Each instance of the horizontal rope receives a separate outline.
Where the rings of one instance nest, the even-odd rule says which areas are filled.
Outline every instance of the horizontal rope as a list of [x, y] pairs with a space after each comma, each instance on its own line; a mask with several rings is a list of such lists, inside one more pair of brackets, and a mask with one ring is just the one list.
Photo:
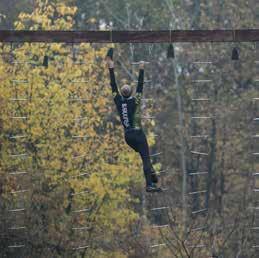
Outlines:
[[158, 156], [162, 154], [162, 152], [158, 152], [158, 153], [151, 154], [148, 156], [153, 157]]
[[165, 228], [170, 226], [167, 224], [165, 225], [152, 225], [152, 228]]
[[211, 119], [213, 117], [203, 116], [198, 117], [200, 116], [196, 117], [190, 117], [193, 119]]
[[76, 193], [71, 194], [71, 196], [81, 195], [90, 193], [90, 191], [86, 190], [88, 191], [84, 191]]
[[10, 154], [11, 157], [21, 157], [28, 156], [28, 154], [27, 153], [23, 153], [21, 154]]
[[195, 64], [213, 64], [213, 62], [209, 61], [195, 61], [191, 63]]
[[21, 175], [28, 174], [28, 172], [13, 172], [9, 173], [9, 175]]
[[8, 248], [22, 248], [26, 246], [24, 245], [10, 245], [12, 246], [8, 246]]
[[16, 191], [12, 191], [11, 194], [16, 194], [29, 192], [29, 190], [20, 190]]
[[72, 211], [74, 213], [79, 213], [91, 211], [90, 210], [89, 208], [85, 208], [87, 209], [83, 209]]
[[195, 99], [192, 99], [192, 101], [210, 101], [210, 99], [206, 98], [199, 98]]
[[74, 65], [78, 65], [89, 64], [87, 62], [81, 61], [76, 61], [78, 62], [73, 62]]
[[14, 64], [34, 64], [34, 62], [30, 61], [12, 61], [9, 63]]
[[11, 98], [8, 100], [13, 101], [28, 101], [28, 99], [26, 98]]
[[131, 65], [138, 65], [143, 62], [145, 64], [150, 64], [150, 62], [146, 61], [140, 61], [138, 62], [132, 62]]
[[160, 174], [166, 173], [170, 170], [168, 169], [164, 169], [166, 170], [162, 170], [155, 173], [159, 175]]
[[207, 156], [210, 154], [196, 151], [191, 151], [192, 154], [202, 155]]
[[23, 83], [28, 83], [30, 81], [26, 80], [12, 80], [13, 83], [18, 83], [16, 84]]
[[83, 176], [90, 175], [90, 173], [88, 172], [86, 173], [84, 173], [73, 176], [71, 176], [71, 178], [75, 178]]
[[[151, 80], [145, 80], [144, 83], [151, 83], [153, 81]], [[136, 81], [135, 79], [134, 83], [138, 83], [137, 79]]]
[[77, 159], [85, 157], [87, 154], [82, 154], [84, 155], [73, 156], [72, 159]]
[[80, 246], [72, 249], [75, 250], [86, 249], [90, 247], [88, 246]]
[[187, 245], [187, 247], [192, 248], [204, 248], [208, 246], [204, 245]]
[[9, 136], [9, 139], [13, 139], [26, 138], [29, 136], [25, 135], [17, 135], [15, 136]]
[[18, 212], [25, 211], [25, 208], [19, 208], [21, 209], [17, 209], [7, 210], [10, 212]]
[[81, 81], [71, 81], [71, 83], [78, 83], [76, 84], [84, 83], [88, 83], [90, 81], [88, 80], [83, 80]]
[[155, 211], [160, 210], [169, 209], [169, 207], [165, 207], [167, 206], [164, 207], [152, 208], [151, 211]]
[[143, 116], [140, 118], [145, 119], [155, 119], [155, 117], [153, 116]]
[[210, 136], [206, 135], [195, 135], [191, 136], [191, 138], [208, 138]]
[[204, 227], [192, 228], [191, 231], [201, 231], [207, 228], [207, 226], [202, 226]]
[[207, 193], [207, 190], [201, 190], [203, 191], [190, 192], [187, 194], [192, 195], [198, 194]]
[[15, 227], [7, 228], [10, 230], [17, 230], [26, 229], [26, 227], [24, 226], [22, 227]]
[[190, 173], [188, 174], [189, 176], [202, 175], [208, 174], [208, 172], [197, 172], [195, 173]]
[[76, 230], [88, 230], [91, 228], [89, 227], [74, 227], [71, 229]]
[[80, 117], [72, 119], [75, 121], [79, 121], [86, 120], [89, 118], [87, 117]]
[[90, 99], [80, 98], [69, 98], [69, 101], [87, 101]]
[[166, 246], [166, 244], [164, 243], [160, 244], [156, 244], [149, 247], [152, 248], [156, 248], [162, 246]]
[[212, 82], [212, 80], [192, 80], [192, 82], [197, 83], [203, 83]]
[[192, 214], [196, 214], [206, 212], [204, 211], [209, 211], [206, 209], [199, 209], [201, 210], [193, 211], [192, 210]]

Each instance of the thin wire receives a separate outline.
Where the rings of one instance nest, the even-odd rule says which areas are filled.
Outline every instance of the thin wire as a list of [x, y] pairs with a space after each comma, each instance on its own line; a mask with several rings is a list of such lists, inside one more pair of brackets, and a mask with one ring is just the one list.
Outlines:
[[112, 28], [111, 26], [110, 33], [110, 42], [113, 43], [113, 36], [112, 32]]
[[234, 43], [236, 40], [236, 31], [234, 30], [232, 30], [232, 35], [233, 39], [232, 39]]
[[[151, 65], [151, 72], [150, 70], [151, 74], [152, 75], [149, 75], [151, 82], [151, 87], [153, 87], [154, 83], [154, 79], [153, 74], [154, 76], [153, 69], [153, 65]], [[150, 61], [149, 59], [150, 63], [152, 59], [152, 54], [153, 56], [152, 52], [154, 45], [155, 44], [151, 44], [151, 46], [149, 46], [149, 57]]]

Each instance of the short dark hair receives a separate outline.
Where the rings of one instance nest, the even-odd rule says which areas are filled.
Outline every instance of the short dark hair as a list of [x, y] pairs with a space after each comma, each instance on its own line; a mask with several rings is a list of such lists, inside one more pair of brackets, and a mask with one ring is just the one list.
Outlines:
[[127, 97], [131, 96], [132, 92], [132, 87], [129, 85], [123, 85], [121, 89], [121, 92], [122, 96]]

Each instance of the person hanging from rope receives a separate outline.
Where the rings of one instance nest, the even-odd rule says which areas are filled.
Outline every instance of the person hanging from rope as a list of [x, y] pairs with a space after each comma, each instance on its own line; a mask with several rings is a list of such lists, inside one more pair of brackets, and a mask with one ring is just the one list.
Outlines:
[[139, 68], [139, 72], [138, 83], [135, 96], [133, 96], [133, 88], [129, 85], [123, 85], [119, 91], [116, 82], [114, 70], [113, 53], [112, 47], [108, 52], [106, 56], [106, 62], [109, 69], [110, 79], [110, 83], [115, 104], [120, 117], [121, 122], [124, 128], [124, 134], [126, 143], [133, 149], [140, 154], [143, 164], [143, 169], [146, 182], [146, 192], [158, 192], [162, 191], [160, 187], [157, 186], [158, 180], [156, 173], [151, 163], [148, 143], [144, 132], [142, 128], [141, 121], [141, 101], [143, 92], [144, 78], [144, 62], [140, 62]]

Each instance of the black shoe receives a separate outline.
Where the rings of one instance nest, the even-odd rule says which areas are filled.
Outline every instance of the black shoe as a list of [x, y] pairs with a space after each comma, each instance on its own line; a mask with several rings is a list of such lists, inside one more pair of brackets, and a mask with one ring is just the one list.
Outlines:
[[159, 186], [158, 188], [153, 182], [152, 184], [147, 186], [146, 188], [146, 192], [152, 192], [150, 193], [155, 192], [162, 192], [162, 190]]
[[110, 57], [112, 61], [113, 59], [113, 48], [110, 48], [107, 53], [106, 57]]
[[158, 183], [158, 178], [156, 174], [156, 172], [152, 166], [151, 171], [151, 179], [152, 183]]
[[151, 179], [152, 183], [158, 183], [158, 178], [154, 170], [151, 175]]

